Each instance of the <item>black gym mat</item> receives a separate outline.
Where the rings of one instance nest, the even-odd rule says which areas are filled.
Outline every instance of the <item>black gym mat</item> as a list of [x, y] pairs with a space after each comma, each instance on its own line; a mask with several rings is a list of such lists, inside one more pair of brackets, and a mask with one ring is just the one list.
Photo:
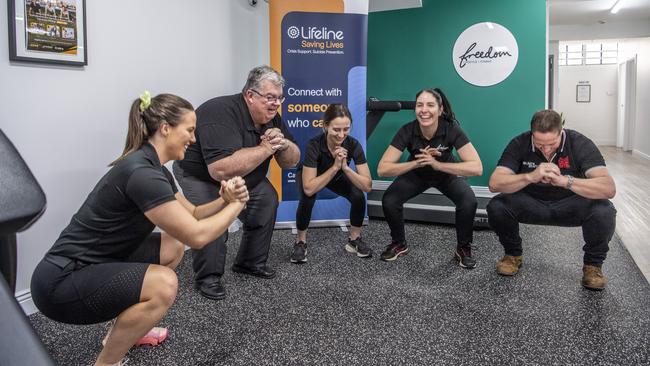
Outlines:
[[[384, 221], [372, 220], [364, 230], [364, 238], [375, 251], [372, 259], [362, 259], [343, 251], [346, 235], [339, 228], [310, 229], [308, 262], [300, 266], [288, 262], [294, 237], [289, 230], [278, 230], [274, 233], [269, 263], [278, 270], [278, 276], [270, 281], [227, 272], [224, 277], [228, 298], [217, 302], [203, 298], [192, 288], [191, 253], [187, 253], [178, 271], [180, 287], [176, 302], [161, 324], [170, 328], [170, 338], [160, 346], [131, 349], [129, 365], [382, 365], [478, 365], [627, 365], [650, 364], [650, 286], [616, 236], [612, 241], [604, 272], [609, 280], [608, 288], [601, 292], [588, 291], [580, 286], [582, 260], [582, 236], [580, 228], [565, 228], [522, 225], [521, 232], [524, 239], [524, 265], [519, 274], [511, 278], [499, 276], [493, 267], [503, 252], [495, 234], [489, 230], [475, 231], [474, 255], [479, 262], [475, 270], [461, 269], [451, 257], [456, 243], [454, 226], [408, 223], [406, 229], [410, 252], [393, 263], [380, 262], [379, 255], [389, 240], [389, 229]], [[91, 365], [100, 351], [105, 325], [72, 326], [54, 322], [36, 313], [29, 318], [54, 359], [60, 365]], [[230, 235], [227, 267], [232, 264], [241, 232]]]

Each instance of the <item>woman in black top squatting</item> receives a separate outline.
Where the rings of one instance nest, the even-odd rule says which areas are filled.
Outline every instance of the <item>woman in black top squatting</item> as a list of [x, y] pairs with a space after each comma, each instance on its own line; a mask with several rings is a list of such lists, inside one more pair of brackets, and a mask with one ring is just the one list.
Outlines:
[[[473, 237], [473, 223], [477, 205], [477, 201], [471, 188], [463, 177], [482, 175], [482, 165], [479, 155], [460, 127], [456, 120], [450, 104], [441, 89], [423, 89], [417, 93], [415, 110], [416, 120], [406, 124], [398, 131], [379, 162], [377, 171], [380, 176], [398, 176], [384, 194], [382, 201], [383, 212], [390, 228], [392, 241], [381, 255], [383, 261], [392, 261], [408, 252], [404, 229], [403, 208], [404, 203], [429, 188], [434, 187], [451, 200], [456, 206], [455, 220], [457, 239], [457, 248], [455, 254], [460, 266], [466, 268], [474, 268], [476, 263], [471, 254], [471, 245]], [[411, 153], [407, 162], [398, 162], [405, 148]], [[451, 151], [455, 148], [461, 160], [457, 162]]]
[[[174, 270], [182, 258], [185, 244], [193, 248], [200, 248], [224, 233], [243, 208], [249, 196], [243, 179], [237, 177], [221, 183], [221, 198], [197, 207], [188, 202], [177, 190], [171, 174], [164, 166], [167, 161], [183, 159], [187, 147], [195, 141], [196, 116], [192, 105], [182, 98], [166, 93], [152, 98], [146, 93], [134, 101], [131, 108], [126, 145], [122, 156], [112, 163], [112, 168], [103, 176], [55, 243], [35, 269], [31, 285], [32, 297], [39, 310], [48, 317], [60, 322], [74, 324], [89, 324], [115, 320], [103, 341], [104, 346], [94, 365], [122, 365], [125, 361], [124, 356], [133, 345], [157, 345], [167, 337], [167, 329], [154, 327], [162, 318], [174, 302], [179, 284]], [[163, 233], [152, 232], [156, 225]]]
[[[323, 133], [310, 140], [305, 150], [305, 156], [296, 178], [299, 185], [300, 199], [296, 214], [296, 220], [298, 233], [291, 258], [291, 263], [303, 263], [307, 261], [306, 235], [317, 193], [325, 187], [345, 198], [351, 203], [350, 216], [350, 235], [344, 250], [363, 258], [371, 257], [372, 253], [369, 247], [361, 238], [361, 228], [365, 214], [366, 202], [364, 192], [370, 192], [372, 185], [372, 180], [364, 152], [359, 141], [349, 135], [352, 121], [351, 113], [346, 106], [341, 104], [330, 104], [324, 113], [323, 120]], [[350, 160], [354, 160], [356, 171], [349, 166]]]

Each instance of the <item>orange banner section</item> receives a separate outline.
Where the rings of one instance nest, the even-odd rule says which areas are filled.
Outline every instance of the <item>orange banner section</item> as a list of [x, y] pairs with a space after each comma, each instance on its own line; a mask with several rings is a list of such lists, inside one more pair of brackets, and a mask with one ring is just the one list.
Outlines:
[[[344, 13], [344, 0], [269, 0], [270, 47], [270, 54], [271, 66], [282, 75], [281, 64], [281, 26], [283, 18], [287, 13], [294, 12], [311, 12], [334, 13]], [[270, 163], [269, 178], [278, 193], [279, 199], [282, 202], [282, 170], [274, 159]]]

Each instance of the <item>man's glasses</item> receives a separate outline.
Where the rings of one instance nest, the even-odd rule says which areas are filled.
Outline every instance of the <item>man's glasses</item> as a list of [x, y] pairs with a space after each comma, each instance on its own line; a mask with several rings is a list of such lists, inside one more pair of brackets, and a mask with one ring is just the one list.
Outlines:
[[266, 99], [267, 104], [271, 104], [275, 102], [280, 103], [280, 104], [284, 102], [285, 98], [286, 97], [282, 96], [277, 97], [271, 94], [263, 95], [259, 92], [254, 89], [249, 89], [261, 97]]

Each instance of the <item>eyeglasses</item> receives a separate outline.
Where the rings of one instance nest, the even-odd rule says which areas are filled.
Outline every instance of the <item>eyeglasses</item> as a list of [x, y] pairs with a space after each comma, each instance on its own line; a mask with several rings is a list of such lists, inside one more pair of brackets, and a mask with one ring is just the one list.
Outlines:
[[276, 102], [280, 104], [284, 102], [285, 98], [283, 95], [277, 97], [271, 94], [263, 95], [259, 92], [254, 89], [248, 89], [250, 90], [258, 95], [263, 98], [265, 98], [267, 103], [270, 104]]

